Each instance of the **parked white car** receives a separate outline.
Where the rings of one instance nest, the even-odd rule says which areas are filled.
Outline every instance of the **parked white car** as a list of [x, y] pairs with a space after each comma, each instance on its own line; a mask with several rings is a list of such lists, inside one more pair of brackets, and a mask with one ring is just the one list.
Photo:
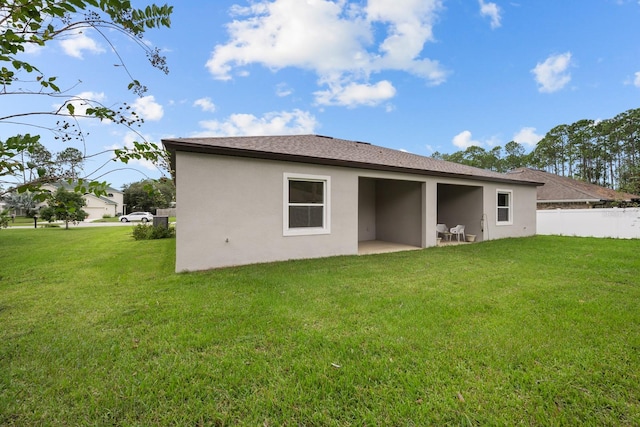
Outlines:
[[123, 215], [119, 218], [121, 222], [140, 221], [144, 223], [148, 222], [153, 220], [153, 215], [149, 212], [133, 212], [127, 215]]

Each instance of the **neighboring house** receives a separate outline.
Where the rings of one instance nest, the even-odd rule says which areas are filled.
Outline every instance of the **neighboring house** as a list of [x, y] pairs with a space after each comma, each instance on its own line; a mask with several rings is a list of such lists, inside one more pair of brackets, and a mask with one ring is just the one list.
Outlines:
[[[82, 209], [89, 214], [86, 220], [93, 220], [102, 218], [107, 215], [112, 217], [122, 214], [123, 210], [123, 192], [115, 189], [107, 186], [105, 195], [99, 196], [89, 193], [84, 195], [86, 204]], [[54, 192], [62, 186], [68, 191], [74, 191], [76, 185], [63, 181], [61, 182], [46, 184], [42, 185], [43, 189]], [[47, 205], [44, 202], [42, 206]]]
[[629, 238], [640, 238], [640, 208], [635, 207], [640, 201], [640, 196], [621, 192], [569, 178], [560, 176], [542, 171], [526, 168], [522, 168], [509, 172], [509, 175], [519, 176], [525, 179], [534, 180], [545, 183], [537, 189], [537, 233], [543, 235], [560, 235], [590, 237]]
[[600, 186], [538, 170], [527, 168], [520, 168], [509, 172], [509, 175], [521, 177], [523, 179], [545, 183], [537, 189], [537, 209], [541, 210], [548, 209], [587, 209], [595, 207], [610, 207], [619, 206], [623, 207], [631, 204], [640, 202], [640, 196], [621, 192]]
[[176, 271], [197, 270], [270, 261], [358, 254], [365, 242], [376, 241], [390, 242], [406, 248], [423, 248], [437, 245], [436, 223], [445, 223], [450, 227], [460, 224], [466, 225], [466, 233], [477, 235], [476, 241], [535, 235], [536, 228], [536, 182], [516, 176], [497, 173], [364, 143], [313, 135], [168, 139], [162, 141], [171, 156], [171, 167], [175, 172], [178, 221]]

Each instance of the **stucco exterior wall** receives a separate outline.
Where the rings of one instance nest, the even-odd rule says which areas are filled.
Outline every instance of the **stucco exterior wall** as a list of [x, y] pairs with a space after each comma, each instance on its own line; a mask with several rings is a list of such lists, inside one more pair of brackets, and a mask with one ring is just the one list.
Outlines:
[[484, 241], [482, 219], [488, 206], [484, 200], [484, 188], [483, 183], [464, 183], [447, 181], [446, 183], [440, 182], [438, 186], [438, 223], [444, 223], [450, 228], [459, 225], [465, 225], [465, 235], [472, 234], [476, 236], [477, 241]]
[[[463, 186], [458, 190], [462, 198], [453, 208], [461, 215], [467, 215], [470, 210], [475, 212], [472, 229], [485, 240], [499, 238], [535, 235], [536, 217], [536, 187], [493, 183], [462, 179], [447, 179], [411, 174], [319, 165], [193, 153], [178, 151], [176, 155], [177, 187], [177, 248], [176, 271], [201, 270], [229, 266], [282, 260], [358, 254], [358, 240], [387, 240], [423, 247], [435, 246], [439, 183]], [[283, 181], [286, 173], [330, 176], [330, 234], [286, 237], [283, 232]], [[496, 192], [498, 188], [513, 190], [513, 225], [496, 227]]]
[[102, 200], [92, 195], [88, 194], [84, 196], [86, 205], [83, 208], [89, 215], [86, 220], [93, 220], [102, 218], [104, 215], [115, 216], [116, 214], [117, 205], [113, 204], [109, 204]]
[[115, 202], [116, 204], [115, 210], [115, 214], [123, 214], [123, 204], [124, 196], [123, 192], [117, 191], [107, 191], [108, 193], [105, 197]]
[[358, 223], [359, 230], [358, 235], [358, 241], [368, 241], [376, 239], [376, 196], [376, 185], [374, 180], [368, 179], [359, 179], [359, 200]]
[[[487, 240], [514, 237], [522, 237], [531, 236], [536, 234], [536, 187], [532, 186], [518, 185], [508, 185], [497, 183], [486, 183], [484, 191], [484, 200], [486, 216], [483, 222], [484, 228], [484, 239]], [[502, 225], [497, 222], [497, 194], [498, 190], [513, 190], [512, 213], [512, 224], [508, 225]]]
[[[177, 183], [177, 252], [176, 271], [209, 269], [219, 267], [280, 260], [321, 257], [345, 254], [356, 254], [358, 246], [357, 200], [358, 176], [346, 168], [331, 168], [302, 164], [178, 152], [176, 157]], [[283, 236], [283, 173], [331, 176], [330, 200], [331, 234], [303, 236]]]
[[422, 211], [421, 207], [422, 199], [422, 182], [379, 180], [376, 184], [376, 221], [377, 239], [390, 242], [421, 247], [422, 243], [421, 233], [422, 229]]

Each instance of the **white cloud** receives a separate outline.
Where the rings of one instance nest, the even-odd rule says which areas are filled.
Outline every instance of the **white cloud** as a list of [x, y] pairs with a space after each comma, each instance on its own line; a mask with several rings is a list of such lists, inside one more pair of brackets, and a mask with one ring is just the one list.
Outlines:
[[164, 111], [162, 105], [155, 102], [154, 96], [144, 96], [146, 97], [137, 98], [132, 105], [132, 108], [138, 116], [148, 121], [157, 121], [161, 119], [164, 115]]
[[293, 93], [293, 89], [292, 89], [285, 83], [279, 83], [276, 87], [276, 95], [279, 97], [285, 97], [290, 95]]
[[359, 84], [351, 82], [343, 86], [340, 82], [329, 82], [329, 90], [315, 92], [316, 98], [316, 102], [321, 105], [337, 105], [351, 107], [355, 107], [359, 105], [365, 105], [372, 106], [377, 105], [394, 97], [397, 91], [389, 81], [384, 80], [374, 84]]
[[633, 81], [634, 86], [639, 87], [640, 89], [640, 71], [638, 72], [636, 72], [634, 76], [635, 76], [634, 80]]
[[501, 11], [497, 4], [492, 2], [485, 3], [483, 0], [479, 0], [480, 10], [481, 15], [484, 16], [489, 17], [491, 22], [491, 28], [493, 29], [497, 28], [501, 26]]
[[477, 140], [473, 140], [471, 132], [466, 130], [453, 137], [452, 141], [453, 145], [463, 150], [467, 148], [472, 146], [476, 146], [480, 147], [484, 144]]
[[193, 106], [199, 107], [203, 110], [201, 111], [210, 112], [214, 112], [216, 109], [216, 107], [209, 97], [203, 97], [205, 98], [196, 99], [198, 100], [194, 101]]
[[535, 131], [536, 129], [533, 127], [524, 127], [513, 136], [513, 141], [531, 147], [535, 147], [538, 142], [543, 138], [543, 135], [536, 134]]
[[[67, 104], [72, 104], [74, 111], [74, 116], [81, 118], [86, 115], [87, 109], [93, 107], [102, 107], [107, 98], [104, 92], [96, 92], [86, 91], [73, 96]], [[135, 112], [138, 117], [150, 121], [156, 121], [161, 119], [164, 113], [161, 105], [155, 102], [154, 96], [146, 96], [141, 98], [137, 98], [131, 105], [131, 110]], [[110, 120], [104, 119], [103, 123], [111, 123]], [[60, 108], [59, 104], [54, 107]]]
[[542, 92], [551, 93], [559, 90], [565, 87], [571, 80], [571, 74], [567, 71], [571, 64], [571, 58], [572, 56], [570, 52], [566, 52], [566, 53], [549, 56], [544, 62], [538, 63], [532, 71], [539, 86], [539, 91]]
[[24, 53], [28, 55], [38, 56], [41, 52], [45, 50], [45, 46], [40, 46], [36, 44], [31, 43], [27, 43], [22, 46], [25, 48]]
[[[154, 141], [149, 135], [141, 135], [132, 131], [128, 131], [122, 138], [122, 142], [109, 145], [104, 147], [105, 150], [117, 150], [125, 148], [131, 149], [135, 148], [134, 142], [141, 142], [146, 141], [160, 146], [162, 145]], [[157, 171], [159, 170], [158, 166], [149, 160], [141, 159], [130, 159], [127, 164], [129, 166], [139, 166], [152, 171]], [[115, 153], [112, 158], [115, 159]]]
[[[99, 106], [106, 100], [106, 96], [104, 92], [97, 92], [85, 91], [78, 94], [70, 98], [70, 101], [66, 103], [73, 106], [75, 116], [80, 117], [85, 116], [88, 108]], [[59, 103], [56, 108], [60, 107]]]
[[[141, 142], [142, 139], [140, 135], [134, 132], [130, 131], [125, 134], [123, 138], [123, 146], [130, 149], [134, 149], [134, 141]], [[158, 166], [151, 161], [143, 159], [132, 159], [128, 161], [128, 165], [137, 165], [151, 171], [158, 171]], [[149, 142], [153, 142], [152, 138], [148, 135], [144, 135], [144, 140]], [[160, 146], [162, 144], [155, 143]]]
[[222, 121], [215, 120], [201, 121], [200, 125], [205, 129], [192, 136], [198, 137], [211, 136], [233, 136], [266, 135], [307, 134], [315, 133], [318, 123], [315, 117], [311, 113], [295, 109], [292, 111], [273, 112], [267, 113], [261, 117], [257, 117], [251, 114], [234, 114]]
[[[336, 1], [326, 0], [259, 0], [246, 7], [235, 7], [236, 19], [227, 25], [229, 39], [228, 43], [216, 45], [206, 65], [216, 79], [227, 80], [241, 72], [243, 66], [257, 63], [275, 71], [287, 67], [296, 67], [314, 71], [318, 75], [320, 84], [341, 81], [344, 88], [372, 88], [385, 89], [379, 84], [371, 85], [368, 80], [371, 73], [387, 70], [404, 71], [424, 79], [429, 84], [437, 85], [445, 81], [448, 74], [437, 61], [421, 56], [426, 43], [434, 40], [432, 26], [442, 6], [442, 0], [403, 0], [399, 5], [397, 0], [369, 0], [365, 7], [359, 2], [343, 0]], [[379, 90], [370, 90], [366, 93], [372, 96], [371, 102], [359, 97], [358, 105], [378, 105]], [[334, 89], [330, 87], [321, 98], [337, 99]]]
[[99, 45], [96, 41], [89, 37], [83, 31], [77, 31], [64, 40], [60, 41], [60, 45], [66, 54], [79, 59], [83, 59], [83, 52], [86, 51], [95, 54], [105, 53], [105, 49]]
[[318, 70], [342, 69], [353, 66], [354, 55], [365, 55], [360, 40], [369, 37], [366, 25], [361, 18], [350, 20], [341, 18], [344, 2], [339, 3], [325, 0], [308, 1], [292, 0], [277, 0], [273, 1], [258, 1], [245, 8], [236, 8], [235, 12], [247, 19], [236, 19], [226, 26], [231, 40], [226, 44], [216, 46], [207, 64], [207, 68], [216, 78], [224, 80], [231, 78], [230, 72], [234, 66], [241, 66], [251, 63], [260, 63], [272, 69], [278, 69], [290, 66]]

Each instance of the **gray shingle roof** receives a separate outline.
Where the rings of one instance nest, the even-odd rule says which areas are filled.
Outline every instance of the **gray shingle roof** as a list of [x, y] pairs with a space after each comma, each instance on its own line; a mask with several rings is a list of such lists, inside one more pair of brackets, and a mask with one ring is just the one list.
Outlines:
[[545, 184], [537, 188], [537, 196], [538, 202], [557, 202], [566, 201], [577, 202], [618, 201], [631, 201], [635, 199], [640, 199], [640, 196], [616, 191], [611, 189], [566, 177], [561, 176], [538, 170], [527, 168], [520, 168], [509, 172], [509, 175], [520, 176], [525, 179], [534, 180]]
[[289, 135], [285, 136], [258, 136], [162, 139], [163, 143], [172, 156], [172, 162], [175, 166], [175, 151], [181, 151], [270, 159], [368, 169], [406, 172], [423, 175], [457, 177], [534, 185], [539, 185], [539, 182], [515, 175], [509, 175], [440, 160], [361, 142], [352, 141], [316, 135]]

